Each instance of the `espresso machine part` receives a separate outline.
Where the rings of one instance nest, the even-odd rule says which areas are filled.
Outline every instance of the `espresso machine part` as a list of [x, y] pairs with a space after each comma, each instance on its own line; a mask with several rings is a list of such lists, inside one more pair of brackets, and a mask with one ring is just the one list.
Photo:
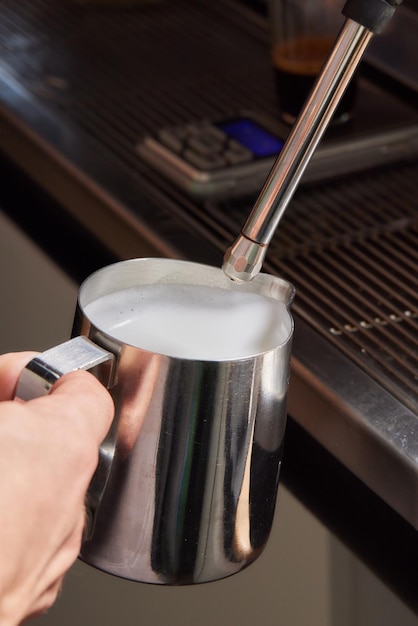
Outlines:
[[239, 236], [225, 254], [223, 266], [223, 270], [228, 277], [239, 282], [249, 281], [260, 272], [271, 239], [296, 189], [306, 167], [326, 129], [352, 77], [373, 34], [381, 33], [392, 17], [397, 5], [401, 4], [402, 0], [348, 0], [343, 9], [346, 19], [330, 53], [302, 110], [292, 129], [284, 146], [271, 171]]

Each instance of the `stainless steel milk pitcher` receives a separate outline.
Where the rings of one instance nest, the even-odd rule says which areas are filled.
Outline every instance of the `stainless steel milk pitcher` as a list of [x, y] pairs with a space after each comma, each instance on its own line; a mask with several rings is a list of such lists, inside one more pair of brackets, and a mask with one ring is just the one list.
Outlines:
[[[244, 568], [261, 553], [269, 536], [275, 508], [286, 420], [286, 404], [293, 323], [289, 310], [294, 291], [289, 282], [261, 273], [249, 283], [239, 285], [228, 279], [220, 269], [193, 263], [164, 259], [134, 259], [103, 268], [88, 278], [80, 288], [74, 331], [75, 339], [44, 353], [29, 363], [19, 382], [17, 395], [25, 399], [47, 392], [57, 377], [75, 368], [93, 369], [103, 383], [109, 387], [115, 403], [115, 417], [111, 432], [101, 448], [99, 465], [89, 490], [88, 499], [91, 515], [81, 553], [82, 560], [107, 572], [136, 581], [174, 585], [206, 582], [228, 576]], [[204, 359], [176, 357], [121, 341], [98, 325], [86, 312], [86, 307], [103, 296], [144, 284], [173, 285], [198, 285], [208, 290], [244, 291], [265, 296], [284, 309], [280, 315], [282, 339], [268, 349], [238, 358]]]

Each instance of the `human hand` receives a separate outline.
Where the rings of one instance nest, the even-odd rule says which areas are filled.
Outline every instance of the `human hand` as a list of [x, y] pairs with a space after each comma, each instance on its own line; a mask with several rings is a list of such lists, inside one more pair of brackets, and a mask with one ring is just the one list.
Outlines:
[[79, 553], [85, 519], [84, 497], [98, 461], [98, 449], [110, 426], [113, 415], [112, 400], [105, 388], [89, 373], [80, 371], [67, 374], [56, 383], [48, 395], [25, 402], [12, 400], [19, 375], [26, 364], [34, 355], [30, 352], [0, 355], [0, 625], [15, 626], [28, 617], [41, 613], [53, 604], [60, 589], [63, 576], [76, 559]]

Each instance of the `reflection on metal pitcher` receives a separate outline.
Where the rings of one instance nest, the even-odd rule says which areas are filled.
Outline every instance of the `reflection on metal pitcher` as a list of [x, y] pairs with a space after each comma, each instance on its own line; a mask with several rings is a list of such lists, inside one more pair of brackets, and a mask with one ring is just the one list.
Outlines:
[[[116, 414], [111, 433], [103, 445], [98, 469], [89, 490], [90, 525], [82, 547], [81, 558], [104, 571], [137, 581], [175, 585], [205, 582], [228, 576], [243, 569], [261, 553], [269, 536], [275, 508], [286, 419], [286, 403], [293, 322], [288, 310], [294, 294], [293, 286], [278, 278], [261, 274], [248, 284], [240, 285], [228, 279], [220, 269], [185, 262], [162, 259], [138, 259], [115, 264], [98, 271], [85, 281], [80, 290], [74, 333], [99, 346], [106, 354], [113, 353], [116, 364], [112, 392]], [[114, 313], [107, 328], [102, 312], [90, 313], [89, 305], [110, 294], [120, 313], [122, 293], [139, 285], [157, 285], [167, 294], [173, 285], [181, 286], [185, 306], [199, 306], [207, 298], [217, 310], [220, 322], [201, 328], [208, 350], [218, 334], [217, 325], [231, 316], [238, 296], [237, 313], [242, 314], [242, 302], [248, 300], [250, 313], [253, 299], [266, 300], [268, 312], [259, 332], [264, 349], [229, 358], [178, 357], [147, 349], [121, 340]], [[238, 332], [236, 345], [240, 348], [239, 332], [254, 335], [261, 320], [251, 314], [242, 328], [231, 322], [231, 333]], [[190, 284], [202, 291], [194, 304], [186, 295]], [[159, 299], [158, 308], [167, 311], [167, 301]], [[161, 335], [166, 329], [160, 324], [157, 329]]]

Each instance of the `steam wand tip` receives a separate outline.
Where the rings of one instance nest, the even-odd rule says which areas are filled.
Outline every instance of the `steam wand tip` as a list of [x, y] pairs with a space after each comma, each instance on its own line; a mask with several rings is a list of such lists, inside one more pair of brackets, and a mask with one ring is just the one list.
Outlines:
[[267, 245], [256, 242], [241, 234], [234, 243], [227, 251], [225, 255], [222, 268], [227, 277], [237, 282], [247, 282], [253, 279], [261, 270], [267, 250]]

